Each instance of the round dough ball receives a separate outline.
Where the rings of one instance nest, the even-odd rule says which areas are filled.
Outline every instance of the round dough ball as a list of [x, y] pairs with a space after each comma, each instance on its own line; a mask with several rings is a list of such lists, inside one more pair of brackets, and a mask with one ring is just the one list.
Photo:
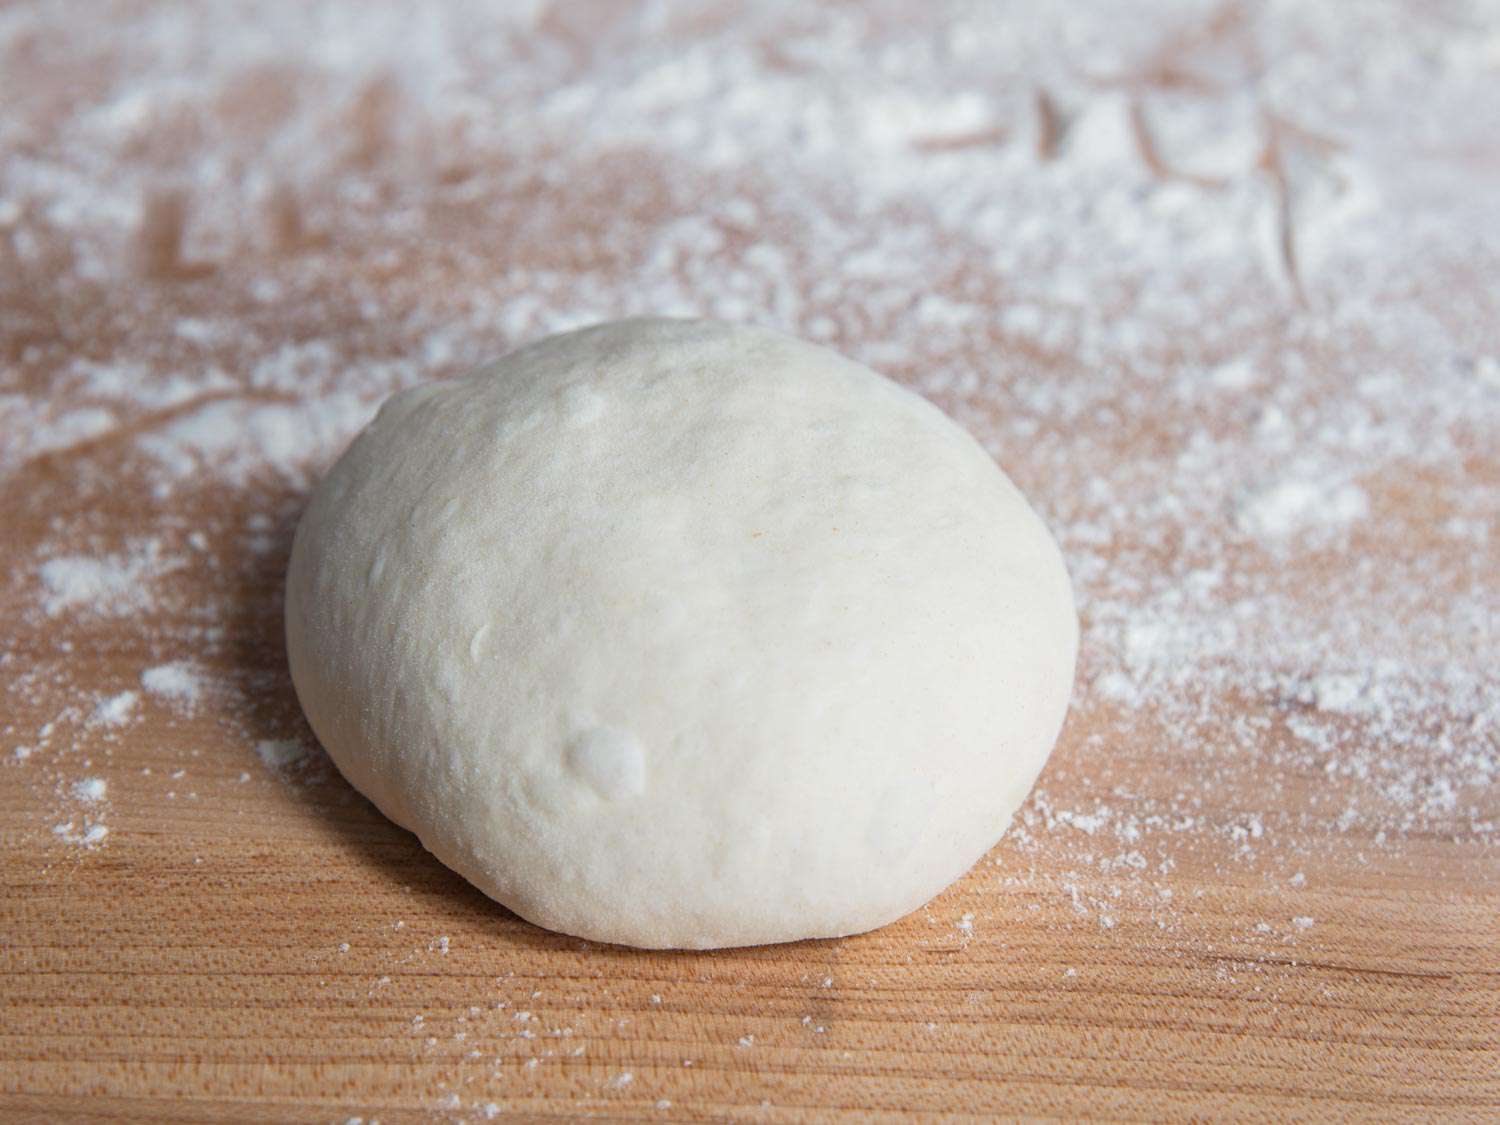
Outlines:
[[1061, 554], [1025, 499], [972, 438], [923, 398], [834, 353], [770, 331], [711, 322], [641, 318], [546, 338], [468, 376], [393, 396], [318, 487], [298, 529], [287, 581], [286, 624], [292, 677], [312, 727], [346, 778], [441, 860], [527, 920], [574, 935], [635, 946], [709, 948], [852, 934], [908, 914], [961, 875], [999, 838], [1040, 772], [1067, 709], [1078, 626]]

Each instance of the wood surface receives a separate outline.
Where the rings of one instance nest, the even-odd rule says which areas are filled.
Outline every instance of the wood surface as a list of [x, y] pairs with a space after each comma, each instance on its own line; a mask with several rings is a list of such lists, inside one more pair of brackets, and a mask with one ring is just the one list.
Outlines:
[[[1034, 280], [991, 271], [991, 249], [910, 203], [856, 216], [927, 252], [925, 274], [817, 298], [855, 244], [829, 234], [846, 214], [837, 179], [676, 167], [648, 149], [568, 150], [569, 137], [541, 138], [525, 158], [557, 162], [544, 174], [454, 134], [441, 169], [399, 82], [301, 78], [291, 62], [216, 77], [201, 118], [172, 118], [134, 147], [62, 128], [105, 97], [105, 74], [143, 5], [114, 5], [87, 29], [43, 13], [6, 41], [7, 121], [27, 123], [25, 159], [41, 162], [52, 136], [81, 137], [80, 176], [122, 177], [85, 251], [43, 196], [0, 215], [0, 346], [6, 394], [54, 419], [90, 406], [72, 363], [118, 364], [142, 392], [185, 370], [228, 373], [183, 399], [117, 404], [111, 427], [29, 453], [0, 483], [0, 1118], [18, 1121], [481, 1121], [497, 1117], [769, 1121], [1058, 1118], [1279, 1121], [1500, 1121], [1500, 788], [1489, 773], [1498, 734], [1465, 694], [1424, 727], [1369, 713], [1324, 716], [1337, 750], [1311, 749], [1296, 730], [1313, 705], [1283, 684], [1313, 666], [1342, 620], [1406, 613], [1419, 629], [1406, 648], [1367, 655], [1478, 671], [1493, 701], [1496, 632], [1486, 611], [1461, 636], [1427, 611], [1450, 601], [1493, 607], [1500, 534], [1476, 546], [1439, 530], [1448, 514], [1497, 526], [1500, 470], [1492, 434], [1442, 430], [1449, 461], [1400, 449], [1361, 479], [1376, 519], [1290, 558], [1245, 545], [1228, 514], [1203, 528], [1164, 507], [1100, 523], [1074, 502], [1094, 479], [1169, 494], [1174, 456], [1200, 431], [1225, 445], [1251, 430], [1251, 407], [1180, 391], [1170, 378], [1210, 362], [1181, 340], [1140, 364], [1074, 362], [1070, 343], [1027, 341], [998, 320]], [[797, 329], [785, 292], [835, 324], [829, 342], [923, 388], [983, 436], [1002, 435], [1007, 468], [1054, 522], [1086, 600], [1078, 698], [1039, 789], [1014, 830], [959, 883], [915, 915], [869, 935], [746, 950], [666, 954], [592, 945], [525, 924], [440, 865], [350, 788], [317, 749], [294, 698], [283, 649], [280, 594], [292, 528], [332, 451], [318, 446], [308, 464], [180, 474], [163, 487], [139, 442], [217, 403], [314, 405], [345, 384], [372, 401], [394, 384], [454, 373], [560, 321], [629, 312], [682, 215], [722, 215], [723, 238], [693, 268], [664, 266], [657, 288], [692, 293], [768, 240], [783, 248], [792, 276], [730, 293], [747, 318]], [[1233, 545], [1211, 559], [1236, 586], [1311, 622], [1302, 649], [1245, 630], [1268, 678], [1228, 674], [1185, 722], [1199, 686], [1149, 668], [1134, 699], [1097, 688], [1122, 662], [1113, 608], [1146, 603], [1220, 540]], [[1306, 348], [1315, 360], [1287, 375], [1310, 412], [1342, 393], [1351, 341], [1311, 266], [1291, 254], [1293, 210], [1273, 145], [1251, 174], [1276, 187], [1284, 278], [1228, 284], [1198, 311], [1203, 333], [1247, 308], [1216, 357]], [[130, 612], [47, 611], [38, 567], [49, 557], [117, 555], [145, 537], [173, 561]], [[190, 190], [185, 169], [225, 151], [253, 172], [283, 116], [296, 143], [317, 148], [314, 103], [348, 95], [336, 157], [269, 193]], [[206, 687], [193, 707], [143, 692], [127, 723], [99, 722], [94, 708], [174, 659], [194, 661]], [[983, 326], [948, 335], [907, 327], [917, 284], [982, 311]], [[580, 74], [609, 63], [583, 50], [603, 7], [556, 10], [534, 32], [573, 51]], [[316, 344], [332, 357], [303, 383], [252, 378], [258, 361]], [[1496, 341], [1500, 312], [1482, 304], [1495, 278], [1478, 266], [1465, 282], [1473, 337]], [[930, 145], [942, 160], [1021, 141], [1008, 125]], [[1065, 114], [1042, 92], [1036, 161], [1056, 167]], [[1458, 317], [1443, 288], [1412, 285], [1400, 308]], [[1167, 44], [1177, 52], [1242, 33], [1238, 15]], [[733, 34], [729, 8], [680, 23], [681, 36]], [[765, 230], [745, 229], [741, 194], [766, 200]], [[291, 742], [304, 756], [274, 767], [256, 749]], [[92, 815], [109, 833], [90, 847], [69, 839]], [[73, 795], [87, 777], [108, 783], [98, 809]], [[936, 369], [980, 373], [974, 384], [921, 382]], [[767, 48], [766, 82], [802, 65]], [[892, 4], [871, 37], [908, 35]], [[1380, 369], [1426, 379], [1390, 346]], [[1399, 804], [1455, 776], [1431, 808]], [[1115, 378], [1117, 397], [1067, 399]], [[1384, 771], [1412, 779], [1384, 805]], [[1149, 845], [1132, 843], [1135, 822], [1155, 824]], [[1235, 465], [1272, 460], [1244, 444]], [[1364, 562], [1367, 586], [1339, 586]], [[7, 450], [31, 440], [12, 422]]]
[[[278, 622], [289, 522], [266, 554], [244, 558], [223, 542], [212, 566], [192, 571], [186, 602], [234, 605], [216, 660], [224, 682], [243, 684], [254, 714], [210, 704], [189, 720], [155, 708], [114, 743], [96, 741], [89, 768], [112, 787], [109, 847], [88, 853], [51, 845], [56, 798], [30, 790], [18, 769], [0, 771], [4, 893], [0, 900], [0, 1112], [15, 1119], [332, 1121], [358, 1116], [390, 1122], [438, 1115], [482, 1121], [486, 1105], [528, 1115], [796, 1120], [935, 1114], [1147, 1118], [1479, 1120], [1500, 1111], [1500, 977], [1495, 960], [1500, 897], [1488, 848], [1462, 835], [1411, 841], [1399, 866], [1373, 869], [1354, 861], [1365, 839], [1330, 828], [1306, 831], [1306, 887], [1293, 890], [1225, 869], [1212, 837], [1191, 838], [1168, 881], [1183, 906], [1165, 933], [1151, 911], [1126, 903], [1111, 929], [1077, 917], [1046, 871], [1007, 845], [926, 909], [878, 932], [854, 938], [710, 953], [656, 953], [604, 947], [544, 932], [510, 915], [441, 866], [320, 762], [275, 774], [260, 768], [250, 746], [299, 731]], [[80, 683], [116, 684], [159, 657], [133, 628], [123, 625], [74, 636], [73, 675]], [[65, 462], [10, 497], [11, 557], [69, 500]], [[1319, 923], [1290, 950], [1246, 945], [1250, 919], [1313, 915]], [[1121, 769], [1144, 804], [1177, 783], [1143, 742]], [[35, 661], [62, 641], [54, 623], [12, 633], [11, 667]], [[1049, 773], [1080, 768], [1091, 727], [1074, 716]], [[136, 501], [95, 511], [104, 536], [158, 516]], [[1228, 788], [1204, 793], [1204, 821], [1231, 819], [1245, 796]], [[1086, 869], [1072, 878], [1105, 897], [1112, 879]], [[1001, 874], [1020, 863], [1036, 890], [1006, 886]], [[10, 723], [37, 726], [50, 716], [11, 712]]]

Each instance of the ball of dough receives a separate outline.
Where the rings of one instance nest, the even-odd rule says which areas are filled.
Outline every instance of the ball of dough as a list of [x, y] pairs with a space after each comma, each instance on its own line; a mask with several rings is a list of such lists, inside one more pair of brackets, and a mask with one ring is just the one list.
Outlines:
[[446, 864], [527, 920], [577, 936], [635, 946], [709, 948], [853, 934], [908, 914], [963, 874], [1000, 836], [1041, 770], [1067, 709], [1078, 631], [1068, 577], [1054, 541], [1016, 488], [972, 438], [925, 399], [832, 352], [767, 330], [707, 322], [641, 318], [549, 337], [468, 376], [395, 394], [319, 485], [298, 529], [287, 579], [286, 624], [292, 678], [312, 727], [346, 778]]

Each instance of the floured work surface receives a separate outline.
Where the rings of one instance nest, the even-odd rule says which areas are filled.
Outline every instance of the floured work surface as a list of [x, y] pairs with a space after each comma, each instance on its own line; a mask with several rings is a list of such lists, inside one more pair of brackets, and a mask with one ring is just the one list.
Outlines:
[[[1500, 162], [1500, 38], [1495, 15], [1410, 5], [1344, 12], [1187, 5], [1049, 13], [894, 3], [731, 14], [719, 6], [528, 5], [507, 16], [278, 3], [99, 9], [85, 24], [24, 4], [0, 15], [0, 424], [3, 428], [3, 717], [0, 721], [0, 1104], [13, 1115], [318, 1120], [531, 1114], [781, 1118], [937, 1111], [1125, 1116], [1476, 1118], [1500, 1113], [1500, 591]], [[291, 530], [311, 484], [385, 394], [575, 323], [647, 311], [751, 319], [824, 341], [921, 390], [981, 437], [1058, 533], [1079, 593], [1085, 637], [1075, 704], [1056, 755], [1012, 833], [955, 889], [897, 926], [849, 940], [710, 954], [643, 954], [556, 937], [517, 921], [432, 861], [334, 774], [299, 718], [281, 651], [280, 586]]]

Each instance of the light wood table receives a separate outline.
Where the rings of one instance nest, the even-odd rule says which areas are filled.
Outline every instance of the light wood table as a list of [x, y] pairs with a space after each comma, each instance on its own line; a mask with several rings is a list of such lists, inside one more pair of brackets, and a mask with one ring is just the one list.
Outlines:
[[[6, 463], [0, 501], [0, 1117], [12, 1120], [480, 1121], [503, 1114], [576, 1119], [906, 1120], [919, 1115], [1223, 1120], [1500, 1120], [1500, 799], [1494, 719], [1500, 467], [1486, 399], [1444, 422], [1403, 421], [1400, 396], [1370, 407], [1373, 445], [1316, 430], [1354, 384], [1347, 361], [1364, 347], [1397, 379], [1469, 378], [1400, 357], [1419, 313], [1477, 347], [1496, 340], [1486, 259], [1453, 276], [1469, 306], [1418, 286], [1392, 297], [1385, 343], [1339, 322], [1313, 261], [1282, 237], [1277, 277], [1203, 293], [1197, 329], [1150, 336], [1176, 309], [1150, 300], [1140, 259], [1122, 259], [1103, 324], [1144, 326], [1135, 370], [1102, 343], [1039, 330], [1062, 306], [1026, 294], [1053, 266], [995, 267], [993, 234], [912, 205], [848, 205], [836, 176], [687, 165], [671, 139], [606, 146], [541, 129], [518, 154], [441, 123], [424, 80], [442, 68], [421, 39], [365, 85], [325, 40], [276, 31], [264, 65], [210, 59], [194, 43], [226, 43], [262, 18], [121, 5], [84, 27], [50, 10], [7, 5], [0, 148], [0, 328]], [[808, 331], [919, 386], [985, 438], [1057, 528], [1083, 597], [1085, 636], [1077, 700], [1049, 769], [1015, 829], [957, 886], [897, 925], [850, 939], [711, 953], [652, 953], [590, 945], [524, 924], [445, 869], [344, 783], [312, 742], [292, 692], [281, 641], [281, 584], [295, 517], [356, 415], [394, 385], [455, 372], [553, 324], [625, 312], [743, 265], [749, 282], [716, 287], [704, 307]], [[600, 7], [555, 5], [513, 55], [519, 89], [554, 65], [587, 76], [659, 56], [651, 34], [712, 55], [741, 19], [766, 89], [807, 74], [807, 43], [843, 44], [832, 9], [784, 18], [813, 38], [780, 53], [761, 19], [711, 8], [632, 38]], [[1252, 438], [1277, 385], [1304, 452], [1348, 449], [1366, 516], [1275, 553], [1249, 545], [1226, 478], [1184, 459], [1202, 445], [1249, 475], [1284, 467]], [[1058, 176], [1079, 105], [1045, 91], [1013, 102], [1035, 118], [922, 143], [933, 161], [982, 160], [988, 144], [1034, 247], [1048, 220], [1046, 189], [1024, 198], [1013, 145], [1035, 146], [1035, 177]], [[1317, 662], [1359, 650], [1424, 674], [1431, 721], [1339, 706]], [[1252, 609], [1237, 626], [1245, 651], [1210, 650], [1227, 614], [1204, 609], [1204, 642], [1143, 627], [1151, 605], [1180, 627], [1199, 564]], [[976, 320], [897, 300], [831, 231], [848, 206], [850, 230], [887, 232], [890, 287], [927, 285]], [[943, 26], [889, 4], [871, 17], [871, 43], [902, 44]], [[1301, 213], [1274, 149], [1254, 170], [1290, 231]], [[1164, 208], [1221, 188], [1173, 178], [1166, 150], [1147, 152]], [[198, 694], [148, 690], [143, 672], [187, 660]], [[490, 64], [452, 64], [529, 128]], [[1183, 52], [1244, 35], [1249, 15], [1172, 42]], [[356, 403], [322, 435], [308, 430], [344, 389]], [[1095, 93], [1175, 88], [1165, 70], [1135, 87], [1099, 78]], [[712, 215], [719, 242], [683, 233], [691, 215]], [[1231, 361], [1243, 353], [1276, 373], [1256, 385]], [[85, 182], [99, 207], [50, 207]], [[265, 6], [267, 27], [300, 27], [287, 6]], [[1223, 507], [1171, 507], [1223, 486]], [[1391, 615], [1412, 623], [1409, 644], [1378, 628]], [[1086, 269], [1089, 255], [1060, 242], [1055, 261]], [[1380, 451], [1389, 432], [1435, 444]], [[1440, 607], [1477, 606], [1457, 632]], [[613, 56], [584, 53], [594, 22]]]

